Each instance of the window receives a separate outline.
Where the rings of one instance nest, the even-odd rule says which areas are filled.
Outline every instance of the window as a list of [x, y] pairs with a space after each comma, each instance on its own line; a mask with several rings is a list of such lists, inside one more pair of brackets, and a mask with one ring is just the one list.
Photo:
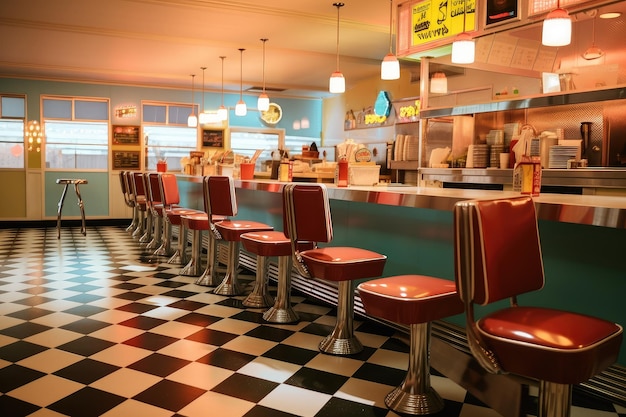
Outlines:
[[145, 170], [155, 170], [157, 161], [164, 158], [168, 164], [168, 171], [178, 171], [182, 169], [180, 162], [182, 157], [189, 157], [189, 152], [198, 149], [198, 129], [187, 127], [187, 119], [192, 109], [191, 105], [165, 103], [143, 102], [142, 107], [143, 135], [146, 154]]
[[25, 97], [2, 95], [0, 97], [0, 168], [16, 168], [20, 169], [25, 167], [24, 142]]
[[108, 145], [109, 139], [109, 102], [105, 99], [95, 99], [52, 97], [42, 97], [42, 102], [45, 139], [45, 158], [46, 168], [59, 169], [100, 169], [104, 170], [108, 169], [109, 150]]

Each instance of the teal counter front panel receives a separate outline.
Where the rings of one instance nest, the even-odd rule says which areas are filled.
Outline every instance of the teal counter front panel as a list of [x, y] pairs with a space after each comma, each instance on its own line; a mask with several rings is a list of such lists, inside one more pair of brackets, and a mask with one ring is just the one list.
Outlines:
[[[45, 182], [44, 186], [45, 198], [45, 217], [57, 217], [58, 204], [63, 191], [63, 185], [56, 184], [56, 180], [62, 178], [79, 178], [86, 179], [89, 183], [78, 186], [84, 203], [85, 215], [88, 221], [90, 216], [109, 216], [109, 174], [105, 172], [87, 172], [65, 171], [48, 171], [45, 175]], [[80, 217], [80, 212], [77, 199], [73, 185], [69, 185], [66, 196], [62, 214], [63, 219], [75, 217]]]

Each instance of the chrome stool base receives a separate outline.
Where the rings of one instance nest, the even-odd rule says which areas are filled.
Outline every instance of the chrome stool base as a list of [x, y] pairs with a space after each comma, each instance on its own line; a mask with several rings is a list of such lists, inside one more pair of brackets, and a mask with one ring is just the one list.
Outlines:
[[192, 230], [192, 253], [191, 258], [184, 268], [182, 268], [179, 274], [187, 276], [200, 276], [202, 273], [201, 248], [201, 230]]
[[415, 323], [410, 325], [409, 358], [407, 373], [403, 382], [386, 396], [385, 403], [391, 410], [401, 414], [420, 415], [437, 413], [444, 408], [444, 402], [440, 395], [430, 385], [430, 364], [429, 360], [431, 327], [431, 322], [425, 323]]
[[182, 265], [186, 265], [189, 260], [187, 256], [187, 250], [186, 252], [187, 244], [187, 228], [181, 223], [178, 230], [179, 230], [177, 242], [177, 246], [174, 252], [168, 260], [167, 263], [169, 264]]
[[401, 414], [419, 415], [434, 414], [444, 409], [444, 401], [438, 393], [430, 387], [424, 394], [412, 394], [403, 390], [402, 387], [398, 387], [385, 396], [385, 403], [389, 409]]
[[257, 255], [257, 263], [255, 284], [251, 293], [242, 302], [243, 306], [251, 308], [263, 308], [268, 307], [274, 304], [274, 299], [268, 292], [267, 271], [268, 267], [267, 263], [268, 257]]
[[217, 286], [213, 292], [215, 294], [227, 296], [235, 296], [243, 294], [243, 290], [239, 284], [238, 279], [239, 257], [239, 241], [228, 241], [228, 261], [226, 274], [221, 283]]
[[353, 281], [338, 281], [338, 301], [337, 320], [333, 330], [319, 345], [319, 350], [323, 353], [338, 355], [347, 355], [359, 353], [363, 350], [363, 346], [354, 334], [353, 326], [354, 287]]
[[222, 282], [223, 278], [219, 276], [219, 269], [217, 266], [217, 243], [215, 238], [211, 232], [209, 232], [208, 240], [207, 261], [207, 265], [204, 271], [194, 284], [211, 287], [216, 287]]
[[268, 322], [284, 324], [285, 323], [294, 323], [300, 320], [299, 316], [296, 311], [292, 309], [290, 298], [292, 260], [291, 256], [280, 256], [278, 259], [278, 281], [277, 292], [274, 305], [267, 310], [263, 315], [263, 319]]

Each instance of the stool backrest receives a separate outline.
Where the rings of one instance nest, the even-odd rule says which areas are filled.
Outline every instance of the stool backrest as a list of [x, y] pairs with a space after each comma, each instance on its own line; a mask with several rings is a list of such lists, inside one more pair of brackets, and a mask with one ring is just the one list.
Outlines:
[[164, 206], [168, 208], [172, 206], [180, 203], [180, 197], [177, 182], [176, 175], [169, 173], [162, 173], [159, 177], [160, 187], [162, 198], [162, 202]]
[[119, 178], [122, 194], [123, 192], [124, 201], [127, 206], [132, 207], [133, 205], [131, 200], [129, 191], [128, 187], [126, 171], [120, 171], [119, 174]]
[[474, 356], [483, 367], [493, 373], [502, 372], [497, 356], [483, 340], [477, 327], [474, 311], [474, 304], [485, 305], [507, 298], [511, 298], [511, 305], [517, 305], [517, 295], [541, 289], [544, 284], [544, 273], [535, 207], [532, 199], [526, 196], [507, 199], [466, 201], [458, 202], [454, 208], [454, 237], [455, 279], [459, 295], [464, 304], [468, 345]]
[[222, 216], [229, 217], [236, 216], [238, 210], [233, 179], [227, 176], [205, 176], [203, 180], [203, 191], [205, 210], [209, 217], [209, 222], [213, 216]]
[[285, 234], [294, 241], [303, 241], [328, 243], [332, 241], [333, 237], [332, 219], [326, 186], [322, 184], [287, 184], [283, 189], [283, 207], [286, 224]]
[[150, 197], [150, 201], [154, 204], [162, 204], [163, 197], [162, 195], [159, 178], [160, 174], [155, 172], [146, 174], [148, 188]]
[[135, 202], [140, 195], [147, 198], [145, 190], [144, 180], [143, 173], [139, 172], [132, 172], [132, 181], [133, 193], [135, 197]]
[[544, 284], [544, 273], [536, 213], [533, 201], [530, 197], [519, 197], [508, 199], [464, 201], [456, 204], [454, 212], [455, 234], [455, 265], [457, 284], [460, 290], [461, 299], [484, 305], [507, 298], [514, 297], [520, 294], [541, 289]]

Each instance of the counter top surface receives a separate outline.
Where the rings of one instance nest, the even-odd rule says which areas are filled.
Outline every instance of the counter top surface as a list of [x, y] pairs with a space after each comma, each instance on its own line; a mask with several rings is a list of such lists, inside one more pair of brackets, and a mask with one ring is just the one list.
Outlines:
[[[452, 211], [456, 202], [471, 199], [489, 199], [514, 197], [521, 195], [516, 192], [504, 191], [439, 188], [384, 184], [373, 186], [363, 186], [337, 187], [333, 184], [326, 184], [330, 198], [338, 200], [437, 210]], [[626, 229], [626, 197], [622, 196], [575, 195], [563, 194], [551, 194], [545, 193], [533, 198], [537, 205], [539, 219]], [[236, 180], [234, 184], [237, 188], [270, 192], [281, 192], [285, 183], [272, 180]], [[201, 182], [203, 177], [197, 177], [181, 175], [188, 181], [195, 182]]]

